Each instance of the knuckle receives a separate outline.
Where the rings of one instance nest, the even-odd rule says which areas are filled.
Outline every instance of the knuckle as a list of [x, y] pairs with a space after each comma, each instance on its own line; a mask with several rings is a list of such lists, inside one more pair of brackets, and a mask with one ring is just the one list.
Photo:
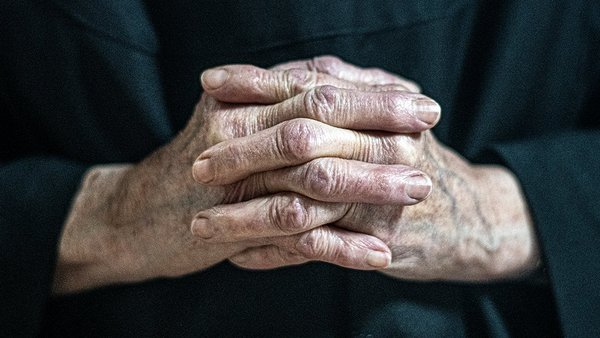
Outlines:
[[297, 243], [296, 248], [300, 254], [308, 259], [313, 260], [321, 258], [328, 255], [327, 254], [329, 250], [327, 241], [325, 240], [325, 236], [323, 230], [317, 229], [309, 232], [302, 236]]
[[294, 119], [281, 124], [276, 135], [276, 146], [282, 158], [296, 162], [301, 161], [305, 161], [311, 158], [318, 146], [318, 134], [313, 124], [307, 119]]
[[293, 195], [289, 196], [281, 196], [275, 200], [275, 201], [271, 206], [270, 219], [273, 225], [275, 226], [284, 233], [289, 234], [298, 233], [305, 229], [309, 219], [308, 213], [301, 198], [297, 195]]
[[310, 89], [314, 87], [316, 83], [316, 73], [312, 71], [308, 71], [304, 69], [294, 68], [284, 71], [286, 82], [288, 86], [290, 93], [289, 97], [296, 95]]
[[322, 196], [335, 197], [345, 191], [345, 175], [336, 163], [329, 159], [318, 159], [309, 163], [304, 174], [305, 178], [303, 183], [308, 191], [312, 191], [315, 195]]
[[331, 55], [322, 55], [324, 56], [315, 57], [312, 61], [316, 69], [322, 72], [332, 74], [336, 73], [337, 69], [343, 64], [343, 61], [338, 57]]
[[314, 116], [318, 120], [323, 121], [327, 121], [327, 116], [331, 116], [336, 106], [336, 98], [339, 94], [339, 90], [335, 87], [327, 85], [323, 86], [317, 87], [306, 93], [304, 103], [305, 109], [310, 116]]

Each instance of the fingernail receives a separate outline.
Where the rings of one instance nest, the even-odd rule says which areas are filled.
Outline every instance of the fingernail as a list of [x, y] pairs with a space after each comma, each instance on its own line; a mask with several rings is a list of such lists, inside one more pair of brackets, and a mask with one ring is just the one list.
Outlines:
[[418, 119], [427, 124], [433, 124], [437, 121], [439, 117], [441, 112], [441, 108], [438, 103], [430, 99], [421, 98], [414, 101], [416, 111], [415, 113]]
[[217, 69], [215, 70], [208, 70], [203, 73], [201, 77], [201, 80], [205, 87], [212, 89], [216, 89], [222, 86], [229, 77], [229, 73], [225, 70], [221, 69]]
[[205, 218], [197, 218], [193, 220], [191, 227], [192, 234], [199, 237], [206, 239], [208, 239], [214, 236], [214, 229], [208, 224], [208, 220]]
[[211, 182], [214, 178], [214, 173], [211, 165], [209, 159], [201, 159], [203, 160], [198, 160], [194, 163], [192, 173], [193, 171], [193, 176], [195, 180], [203, 183], [207, 183]]
[[391, 255], [388, 253], [377, 251], [370, 251], [367, 255], [366, 259], [367, 263], [368, 264], [373, 267], [380, 268], [384, 268], [388, 266], [390, 264], [391, 260]]
[[411, 198], [418, 200], [422, 200], [426, 198], [430, 193], [432, 189], [431, 181], [425, 176], [421, 174], [416, 174], [409, 177], [406, 183], [405, 190], [406, 194]]

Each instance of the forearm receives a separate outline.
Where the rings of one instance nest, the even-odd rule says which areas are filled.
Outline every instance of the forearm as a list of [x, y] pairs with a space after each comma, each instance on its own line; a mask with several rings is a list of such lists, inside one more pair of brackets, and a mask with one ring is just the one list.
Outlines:
[[[166, 271], [167, 266], [154, 257], [156, 249], [167, 254], [177, 250], [175, 243], [167, 243], [168, 238], [187, 235], [192, 218], [197, 211], [212, 205], [222, 197], [215, 191], [198, 186], [191, 177], [191, 164], [195, 155], [186, 147], [193, 139], [192, 130], [182, 133], [169, 144], [157, 150], [137, 164], [122, 164], [100, 165], [90, 168], [83, 178], [63, 228], [58, 251], [58, 259], [53, 288], [53, 293], [69, 293], [110, 284], [135, 282], [179, 273]], [[178, 266], [176, 261], [168, 266]]]
[[93, 167], [86, 172], [72, 206], [64, 226], [58, 248], [58, 257], [53, 286], [53, 293], [68, 293], [126, 280], [132, 278], [131, 271], [124, 271], [123, 267], [129, 265], [125, 262], [131, 259], [126, 246], [117, 234], [118, 228], [110, 224], [111, 220], [110, 213], [112, 207], [110, 202], [114, 200], [119, 191], [119, 185], [125, 175], [133, 166], [125, 165], [103, 165]]
[[[162, 276], [176, 276], [204, 269], [244, 250], [250, 246], [292, 248], [304, 238], [303, 234], [285, 233], [278, 237], [257, 232], [239, 235], [234, 242], [216, 243], [193, 237], [190, 225], [197, 230], [206, 226], [206, 217], [197, 212], [227, 200], [240, 201], [253, 194], [259, 196], [274, 192], [258, 180], [218, 186], [215, 178], [210, 186], [200, 185], [192, 180], [192, 161], [209, 146], [219, 143], [229, 155], [266, 154], [273, 157], [272, 148], [283, 145], [277, 138], [283, 133], [284, 139], [293, 141], [280, 155], [286, 155], [288, 151], [303, 164], [319, 154], [294, 154], [298, 149], [296, 139], [308, 136], [309, 145], [318, 145], [309, 134], [327, 127], [345, 135], [347, 156], [359, 156], [361, 152], [353, 151], [360, 143], [357, 134], [340, 129], [355, 126], [389, 131], [414, 133], [430, 128], [439, 116], [439, 106], [427, 97], [406, 92], [404, 86], [392, 85], [381, 91], [364, 91], [350, 84], [348, 89], [324, 86], [301, 92], [269, 110], [257, 105], [244, 106], [228, 113], [232, 107], [204, 94], [187, 127], [173, 142], [159, 150], [134, 167], [94, 169], [88, 173], [74, 204], [61, 241], [61, 258], [56, 280], [56, 292], [66, 292], [112, 283], [136, 281]], [[380, 240], [367, 234], [345, 232], [334, 229], [328, 232], [310, 228], [307, 232], [310, 245], [300, 246], [309, 251], [306, 258], [329, 261], [343, 266], [374, 269], [363, 260], [374, 252], [385, 253], [387, 265], [389, 250]], [[424, 174], [403, 166], [385, 168], [402, 174], [400, 180], [408, 186], [416, 185], [421, 191], [423, 180], [413, 181]], [[242, 177], [269, 171], [273, 165], [263, 161], [249, 161], [250, 167]], [[401, 188], [388, 196], [411, 204], [426, 196], [411, 196], [406, 189]], [[241, 147], [252, 150], [238, 152], [229, 140], [252, 135], [257, 147], [251, 142]], [[372, 106], [380, 107], [382, 102], [386, 108], [376, 120], [367, 119], [363, 111], [373, 112]], [[380, 192], [373, 195], [348, 194], [366, 202], [381, 201]], [[436, 119], [423, 122], [415, 111], [425, 110]], [[256, 96], [256, 86], [262, 84], [251, 81], [251, 91], [235, 91]], [[301, 177], [291, 172], [280, 172], [279, 176]], [[286, 78], [284, 74], [270, 73], [267, 77]], [[325, 84], [332, 79], [324, 77], [315, 80]], [[265, 81], [267, 90], [271, 92], [272, 81]], [[363, 171], [374, 170], [373, 166], [364, 165]], [[325, 247], [336, 250], [315, 251], [313, 247], [317, 249]], [[212, 168], [213, 172], [222, 174], [227, 171]], [[337, 127], [326, 126], [330, 118]], [[254, 78], [256, 69], [252, 68], [249, 77]], [[271, 158], [271, 162], [281, 162], [281, 158]], [[271, 177], [264, 182], [277, 182]], [[347, 115], [351, 117], [342, 119], [336, 117]], [[240, 156], [228, 156], [235, 161]], [[318, 185], [310, 185], [319, 192]]]
[[479, 220], [478, 227], [482, 228], [486, 227], [493, 231], [479, 231], [475, 228], [474, 234], [489, 233], [488, 237], [477, 238], [481, 248], [479, 252], [488, 270], [489, 280], [514, 278], [533, 274], [540, 264], [540, 255], [534, 226], [526, 200], [517, 177], [507, 167], [484, 165], [474, 165], [474, 170], [478, 184], [477, 198], [479, 206], [476, 210], [476, 216]]

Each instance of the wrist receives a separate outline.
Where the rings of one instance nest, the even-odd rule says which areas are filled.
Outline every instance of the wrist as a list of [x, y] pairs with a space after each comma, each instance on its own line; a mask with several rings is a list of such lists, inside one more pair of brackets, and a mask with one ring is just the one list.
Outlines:
[[57, 294], [75, 292], [121, 281], [126, 280], [126, 270], [121, 268], [123, 260], [128, 258], [127, 250], [124, 246], [124, 242], [117, 234], [118, 229], [113, 223], [111, 202], [117, 197], [121, 183], [125, 175], [130, 169], [132, 165], [103, 165], [91, 168], [85, 175], [79, 190], [75, 197], [68, 217], [63, 228], [58, 247], [58, 257], [53, 286], [53, 292]]
[[535, 229], [526, 200], [517, 177], [507, 168], [500, 166], [479, 165], [474, 167], [474, 172], [476, 177], [479, 197], [481, 208], [491, 226], [489, 234], [489, 243], [492, 243], [490, 253], [486, 258], [485, 266], [490, 280], [517, 278], [529, 275], [535, 272], [541, 265], [540, 256]]

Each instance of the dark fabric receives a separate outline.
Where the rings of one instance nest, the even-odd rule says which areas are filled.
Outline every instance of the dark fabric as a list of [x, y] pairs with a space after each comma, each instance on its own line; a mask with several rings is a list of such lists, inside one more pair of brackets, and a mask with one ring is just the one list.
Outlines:
[[[598, 190], [598, 171], [600, 167], [597, 159], [600, 148], [600, 131], [573, 132], [498, 145], [496, 149], [509, 166], [520, 178], [536, 223], [543, 248], [546, 255], [546, 265], [553, 284], [559, 312], [562, 314], [564, 331], [585, 335], [598, 332], [600, 323], [599, 287], [597, 278], [600, 265], [598, 258], [598, 239], [600, 235], [600, 194]], [[555, 161], [559, 157], [563, 161]]]
[[[473, 2], [468, 0], [396, 1], [163, 1], [23, 1], [4, 1], [0, 6], [0, 123], [5, 131], [0, 134], [1, 309], [0, 326], [6, 335], [81, 336], [424, 336], [600, 336], [600, 285], [596, 271], [599, 267], [600, 187], [600, 101], [600, 3], [591, 1], [531, 1]], [[475, 286], [446, 283], [413, 283], [394, 280], [376, 273], [352, 271], [317, 263], [266, 272], [241, 271], [225, 263], [184, 278], [105, 288], [49, 300], [50, 283], [59, 231], [80, 178], [87, 167], [97, 163], [136, 162], [170, 139], [184, 126], [200, 94], [198, 75], [202, 69], [224, 63], [249, 63], [265, 65], [322, 54], [335, 54], [357, 65], [381, 67], [415, 80], [443, 107], [443, 117], [434, 134], [471, 161], [504, 163], [515, 172], [522, 184], [537, 227], [550, 282], [546, 284], [518, 281]]]
[[0, 314], [2, 331], [1, 335], [33, 335], [41, 322], [50, 291], [56, 246], [63, 221], [67, 213], [70, 197], [75, 191], [85, 167], [76, 163], [49, 157], [25, 158], [0, 166], [0, 243], [1, 253], [0, 258], [1, 273], [0, 286]]

